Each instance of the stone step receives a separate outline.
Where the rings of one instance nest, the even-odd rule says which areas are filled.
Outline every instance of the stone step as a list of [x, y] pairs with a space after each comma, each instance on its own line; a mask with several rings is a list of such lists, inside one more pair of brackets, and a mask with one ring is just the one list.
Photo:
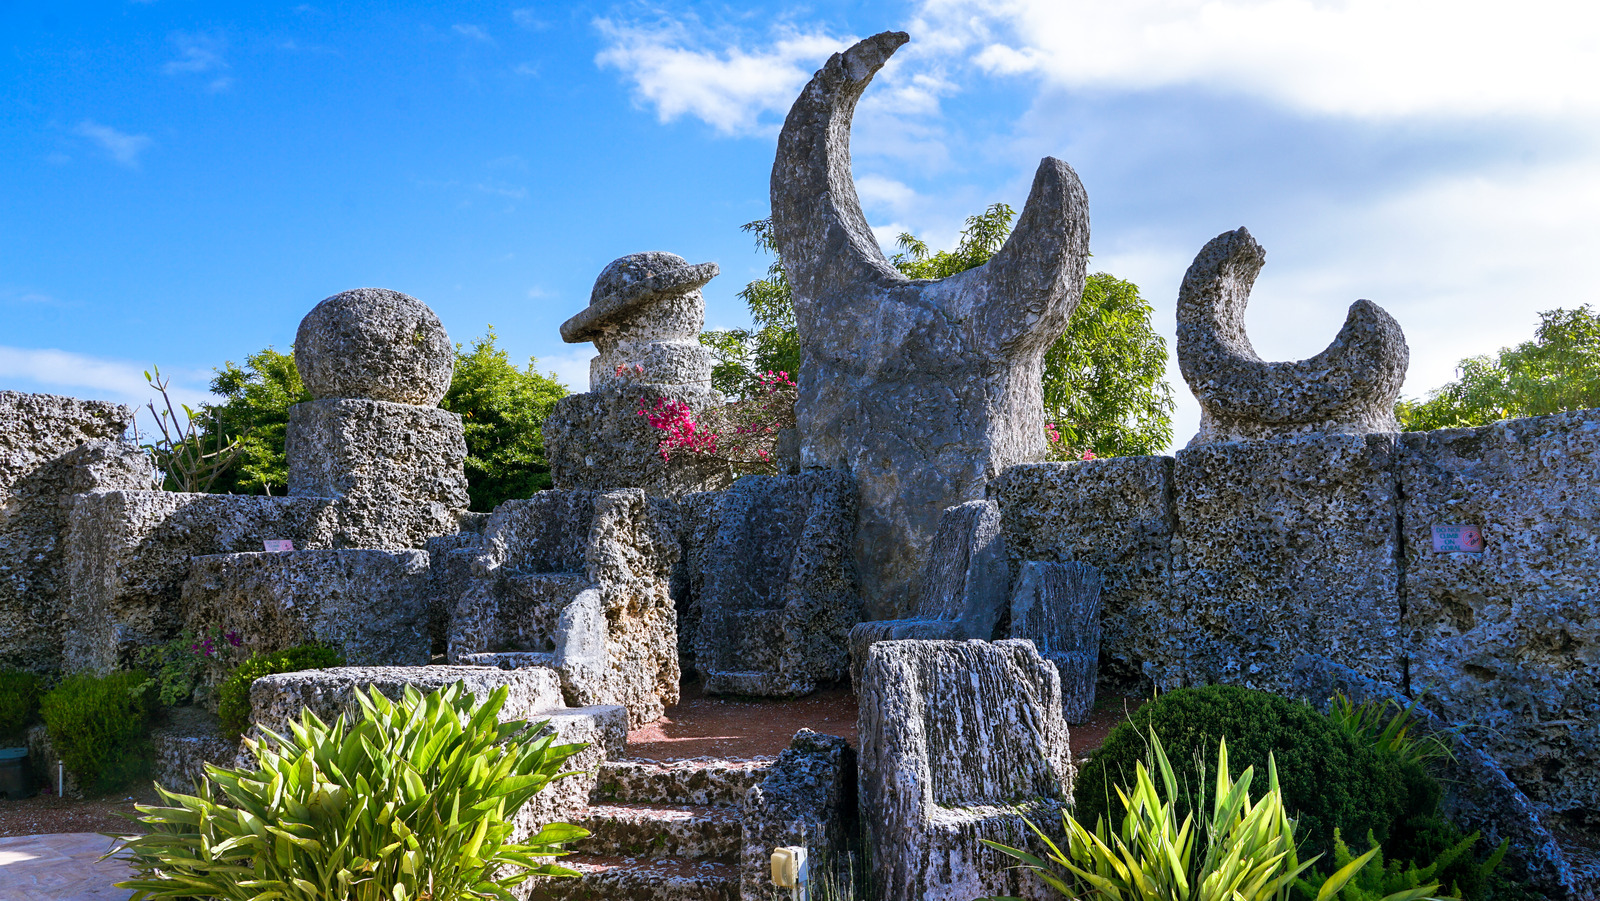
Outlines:
[[596, 803], [669, 804], [708, 806], [737, 806], [752, 786], [764, 780], [773, 758], [747, 759], [697, 759], [665, 762], [625, 759], [608, 761], [601, 767], [593, 795]]
[[687, 901], [739, 901], [739, 872], [737, 866], [723, 862], [678, 858], [631, 858], [574, 854], [555, 860], [558, 864], [580, 872], [579, 878], [538, 878], [533, 886], [529, 901]]
[[569, 819], [571, 823], [589, 830], [593, 834], [572, 844], [573, 851], [591, 855], [643, 858], [683, 858], [736, 860], [741, 846], [740, 820], [736, 808], [632, 804], [594, 804]]

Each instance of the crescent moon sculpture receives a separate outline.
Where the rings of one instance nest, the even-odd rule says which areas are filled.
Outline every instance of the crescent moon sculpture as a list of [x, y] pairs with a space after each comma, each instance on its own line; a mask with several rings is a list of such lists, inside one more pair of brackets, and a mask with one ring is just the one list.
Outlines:
[[1248, 339], [1243, 319], [1251, 288], [1264, 263], [1265, 251], [1243, 227], [1212, 239], [1195, 258], [1182, 281], [1177, 306], [1177, 347], [1181, 372], [1202, 407], [1201, 425], [1189, 447], [1218, 442], [1276, 438], [1314, 434], [1362, 434], [1399, 431], [1393, 410], [1408, 367], [1409, 351], [1400, 325], [1376, 303], [1362, 299], [1352, 304], [1342, 329], [1326, 349], [1310, 359], [1287, 362], [1261, 361]]
[[909, 612], [915, 589], [910, 582], [944, 508], [984, 497], [986, 482], [1007, 465], [1043, 458], [1045, 447], [1040, 380], [1043, 353], [1062, 332], [1081, 299], [1088, 248], [1087, 194], [1070, 166], [1051, 157], [1041, 161], [1016, 228], [1002, 249], [983, 266], [940, 280], [909, 280], [886, 259], [861, 210], [851, 171], [850, 130], [855, 105], [874, 76], [909, 36], [886, 31], [829, 58], [796, 100], [781, 131], [771, 182], [773, 235], [792, 282], [802, 359], [797, 416], [803, 466], [847, 469], [856, 476], [860, 506], [857, 564], [870, 616], [884, 619]]

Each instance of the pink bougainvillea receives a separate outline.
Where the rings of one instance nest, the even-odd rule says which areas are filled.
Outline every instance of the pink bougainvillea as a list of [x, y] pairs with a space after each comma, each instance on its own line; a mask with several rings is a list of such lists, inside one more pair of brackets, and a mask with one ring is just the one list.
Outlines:
[[739, 474], [776, 472], [775, 446], [779, 431], [794, 427], [797, 386], [788, 372], [769, 372], [757, 378], [758, 386], [751, 394], [719, 407], [695, 413], [686, 403], [668, 398], [660, 398], [651, 406], [641, 398], [637, 412], [661, 433], [658, 449], [663, 460], [670, 463], [674, 457], [686, 454], [723, 461]]

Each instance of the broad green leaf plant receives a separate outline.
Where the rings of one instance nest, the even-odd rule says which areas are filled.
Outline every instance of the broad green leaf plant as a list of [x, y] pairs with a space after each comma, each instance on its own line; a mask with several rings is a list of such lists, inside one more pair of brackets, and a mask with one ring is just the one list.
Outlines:
[[157, 787], [166, 806], [138, 806], [139, 820], [152, 831], [128, 840], [116, 853], [128, 859], [138, 876], [116, 887], [133, 890], [133, 901], [162, 898], [224, 899], [228, 901], [457, 901], [461, 899], [513, 899], [510, 889], [532, 876], [576, 876], [547, 859], [563, 854], [563, 844], [588, 835], [586, 830], [563, 823], [547, 826], [523, 844], [510, 841], [514, 813], [550, 782], [571, 774], [561, 769], [584, 745], [556, 745], [549, 736], [535, 738], [542, 725], [497, 721], [508, 692], [497, 688], [482, 705], [459, 683], [424, 696], [409, 687], [400, 701], [390, 701], [373, 688], [369, 697], [358, 695], [362, 718], [348, 727], [342, 715], [331, 727], [306, 710], [287, 738], [272, 733], [246, 744], [258, 763], [255, 769], [230, 770], [208, 765], [192, 796]]
[[[1068, 832], [1066, 852], [1030, 821], [1029, 826], [1047, 849], [1046, 858], [987, 840], [983, 843], [1017, 859], [1065, 897], [1119, 901], [1289, 901], [1298, 881], [1317, 860], [1298, 861], [1294, 837], [1295, 821], [1288, 816], [1279, 787], [1275, 761], [1268, 757], [1267, 791], [1256, 801], [1249, 794], [1254, 768], [1246, 768], [1235, 782], [1229, 775], [1226, 741], [1219, 744], [1212, 817], [1199, 827], [1191, 814], [1178, 823], [1173, 800], [1179, 795], [1176, 776], [1158, 738], [1152, 732], [1150, 766], [1138, 762], [1132, 792], [1116, 787], [1127, 812], [1118, 833], [1113, 834], [1103, 817], [1092, 833], [1064, 812], [1063, 823]], [[1378, 852], [1378, 847], [1347, 862], [1315, 889], [1315, 901], [1337, 898], [1343, 888]], [[1387, 896], [1383, 901], [1424, 901], [1439, 887], [1433, 884]], [[1203, 854], [1196, 855], [1198, 828], [1208, 830]]]

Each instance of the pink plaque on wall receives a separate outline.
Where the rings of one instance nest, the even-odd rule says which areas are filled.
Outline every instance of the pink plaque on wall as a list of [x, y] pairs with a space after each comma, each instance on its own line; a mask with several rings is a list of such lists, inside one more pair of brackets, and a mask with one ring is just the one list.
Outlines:
[[293, 541], [286, 539], [277, 539], [273, 540], [263, 540], [264, 548], [266, 552], [288, 552], [294, 550]]
[[1482, 553], [1485, 547], [1481, 529], [1478, 525], [1436, 525], [1431, 526], [1434, 552], [1445, 553]]

